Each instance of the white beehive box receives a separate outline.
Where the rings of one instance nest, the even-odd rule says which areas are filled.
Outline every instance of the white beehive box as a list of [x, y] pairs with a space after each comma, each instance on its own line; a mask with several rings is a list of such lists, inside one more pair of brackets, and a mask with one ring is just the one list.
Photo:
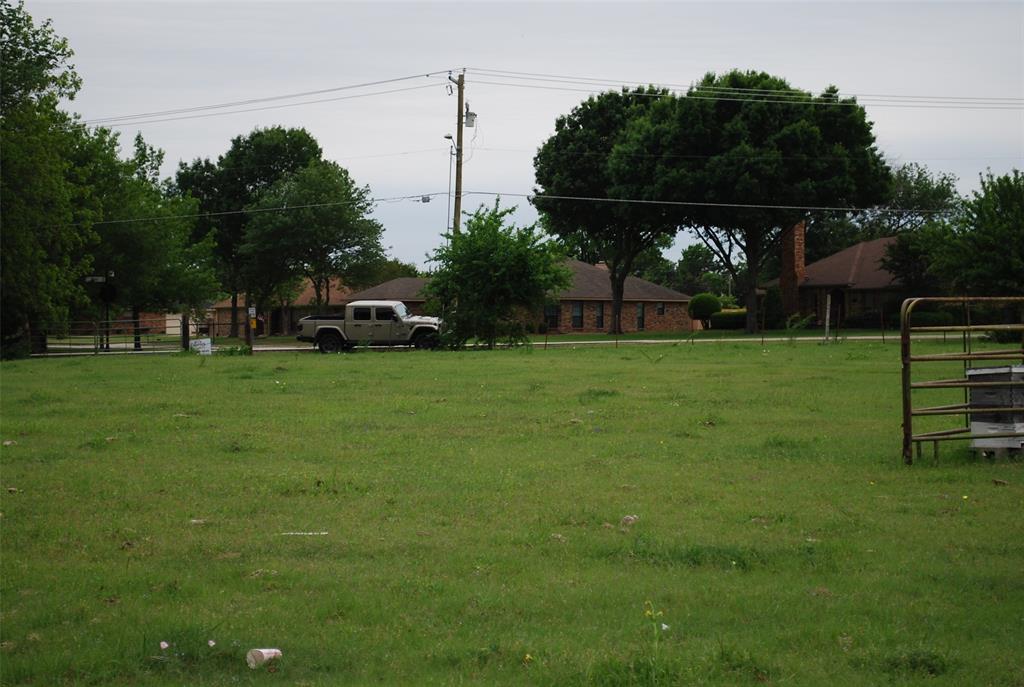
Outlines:
[[[971, 408], [1024, 408], [1024, 365], [974, 368], [967, 371], [967, 378], [971, 381], [1007, 381], [1020, 382], [1019, 386], [971, 388], [969, 396]], [[1024, 409], [1010, 412], [975, 413], [971, 415], [971, 433], [977, 435], [1015, 433], [1024, 433]], [[999, 437], [990, 439], [980, 438], [972, 439], [971, 448], [984, 450], [999, 449], [1024, 449], [1024, 437]]]

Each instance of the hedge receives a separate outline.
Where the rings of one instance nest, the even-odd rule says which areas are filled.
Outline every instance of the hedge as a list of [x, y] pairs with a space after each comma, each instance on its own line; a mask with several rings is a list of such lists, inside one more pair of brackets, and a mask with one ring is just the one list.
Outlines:
[[711, 325], [712, 329], [723, 329], [727, 330], [734, 329], [744, 329], [746, 325], [746, 309], [738, 309], [736, 310], [724, 310], [716, 313], [711, 316]]

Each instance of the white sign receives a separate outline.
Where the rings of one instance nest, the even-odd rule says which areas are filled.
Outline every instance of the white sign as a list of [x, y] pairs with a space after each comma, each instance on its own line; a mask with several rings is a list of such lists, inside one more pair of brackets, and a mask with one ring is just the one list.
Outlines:
[[248, 310], [248, 315], [250, 319], [255, 318], [256, 318], [256, 307], [249, 307]]
[[190, 341], [190, 349], [201, 355], [212, 355], [212, 340], [209, 338], [205, 338], [201, 339], [195, 339]]

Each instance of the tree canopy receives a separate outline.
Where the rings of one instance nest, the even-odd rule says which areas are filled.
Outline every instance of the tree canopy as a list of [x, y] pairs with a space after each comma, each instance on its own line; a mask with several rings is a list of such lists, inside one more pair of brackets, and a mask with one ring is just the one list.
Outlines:
[[564, 263], [564, 255], [554, 241], [544, 241], [535, 226], [519, 227], [505, 223], [514, 208], [502, 209], [497, 199], [491, 208], [481, 207], [467, 219], [462, 233], [446, 235], [447, 243], [432, 254], [431, 261], [437, 266], [427, 287], [427, 296], [444, 317], [444, 335], [447, 345], [457, 348], [474, 338], [491, 348], [500, 340], [515, 345], [526, 338], [525, 321], [540, 311], [553, 293], [569, 284], [570, 274]]
[[621, 310], [625, 279], [631, 274], [634, 262], [640, 254], [675, 234], [678, 229], [659, 207], [617, 202], [622, 196], [616, 188], [610, 165], [611, 157], [629, 122], [640, 117], [666, 93], [649, 87], [593, 96], [556, 121], [555, 134], [543, 144], [534, 159], [537, 188], [533, 203], [542, 215], [544, 229], [562, 239], [582, 259], [601, 259], [608, 267], [612, 293], [612, 312], [609, 324], [611, 333], [621, 332]]
[[73, 54], [66, 40], [56, 35], [48, 21], [36, 26], [22, 4], [0, 0], [0, 151], [3, 173], [0, 177], [0, 215], [3, 221], [0, 243], [2, 353], [6, 356], [21, 348], [32, 323], [65, 319], [70, 305], [85, 298], [80, 280], [90, 265], [84, 248], [93, 240], [85, 195], [76, 184], [64, 152], [74, 147], [86, 131], [57, 107], [59, 98], [73, 98], [81, 83], [70, 61]]
[[1018, 169], [997, 177], [989, 173], [981, 177], [979, 190], [959, 205], [955, 213], [935, 215], [915, 230], [898, 233], [896, 242], [889, 247], [882, 265], [898, 277], [909, 295], [960, 294], [993, 296], [1008, 295], [1024, 295], [1024, 177]]
[[[263, 305], [281, 283], [302, 275], [313, 284], [317, 308], [329, 303], [331, 278], [340, 277], [349, 285], [364, 284], [384, 257], [380, 240], [383, 226], [368, 216], [372, 209], [369, 186], [358, 187], [345, 169], [332, 162], [314, 162], [294, 172], [285, 174], [250, 206], [248, 225], [239, 253], [244, 260], [244, 282], [257, 295], [256, 304]], [[288, 206], [288, 211], [276, 210]]]
[[176, 178], [176, 187], [179, 193], [190, 195], [198, 200], [200, 213], [208, 214], [197, 223], [194, 238], [199, 239], [212, 234], [218, 272], [223, 290], [231, 295], [231, 336], [238, 336], [237, 295], [244, 290], [246, 258], [241, 252], [250, 215], [240, 211], [257, 203], [261, 195], [287, 174], [295, 172], [322, 158], [322, 150], [314, 138], [304, 129], [287, 129], [278, 126], [264, 129], [257, 129], [245, 136], [232, 138], [230, 149], [214, 164], [207, 159], [197, 159], [190, 163], [180, 163]]
[[673, 224], [690, 228], [730, 273], [746, 295], [748, 331], [757, 327], [757, 289], [762, 265], [777, 246], [780, 232], [806, 218], [810, 207], [863, 207], [880, 203], [888, 193], [888, 170], [874, 144], [874, 137], [864, 111], [853, 99], [840, 99], [835, 88], [826, 89], [819, 97], [793, 88], [784, 80], [764, 73], [734, 71], [722, 75], [708, 74], [683, 97], [660, 99], [628, 123], [627, 130], [620, 135], [608, 163], [615, 192], [622, 197], [676, 203], [656, 206]]
[[0, 177], [0, 210], [3, 220], [0, 255], [2, 262], [2, 340], [4, 356], [22, 354], [26, 332], [63, 326], [73, 311], [80, 316], [96, 315], [98, 294], [85, 289], [85, 276], [96, 275], [108, 280], [105, 299], [131, 308], [195, 306], [213, 296], [208, 244], [191, 245], [193, 202], [173, 198], [157, 175], [163, 154], [136, 137], [134, 154], [127, 160], [120, 159], [118, 136], [105, 128], [90, 129], [58, 107], [60, 99], [72, 99], [82, 83], [70, 63], [72, 53], [65, 39], [57, 37], [48, 21], [36, 26], [22, 5], [0, 0], [0, 52], [2, 156], [3, 173]]

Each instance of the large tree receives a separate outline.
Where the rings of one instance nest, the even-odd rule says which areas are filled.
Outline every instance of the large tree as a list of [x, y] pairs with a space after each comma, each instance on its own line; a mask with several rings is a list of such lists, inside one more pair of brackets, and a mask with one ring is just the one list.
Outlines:
[[468, 218], [462, 233], [446, 235], [447, 243], [433, 253], [431, 261], [437, 265], [427, 289], [428, 297], [444, 316], [446, 344], [458, 348], [471, 339], [476, 339], [491, 348], [501, 339], [513, 345], [525, 339], [524, 319], [540, 311], [554, 292], [568, 285], [571, 276], [563, 264], [564, 255], [556, 242], [544, 240], [534, 226], [517, 227], [505, 221], [515, 208], [502, 209], [497, 199], [491, 208], [481, 207]]
[[[274, 293], [277, 285], [301, 274], [313, 284], [315, 305], [319, 308], [330, 302], [330, 279], [340, 277], [348, 284], [364, 284], [384, 257], [380, 240], [383, 229], [379, 222], [369, 217], [373, 207], [369, 186], [357, 186], [345, 169], [332, 162], [315, 162], [293, 173], [287, 174], [261, 195], [249, 209], [248, 227], [239, 252], [245, 264], [246, 285], [258, 296], [257, 305]], [[278, 210], [287, 206], [287, 211]]]
[[982, 177], [980, 188], [964, 201], [955, 215], [936, 217], [918, 231], [901, 233], [896, 242], [889, 247], [883, 265], [899, 277], [910, 295], [930, 295], [934, 293], [947, 293], [992, 296], [1007, 295], [1024, 295], [1024, 177], [1018, 169], [1009, 174], [995, 176], [989, 173]]
[[964, 211], [955, 222], [952, 242], [943, 248], [943, 254], [939, 268], [944, 271], [955, 288], [971, 294], [998, 295], [1024, 295], [1024, 174], [1015, 169], [1011, 173], [996, 177], [989, 173], [981, 178], [981, 186], [964, 205]]
[[255, 130], [250, 134], [232, 139], [230, 149], [214, 164], [204, 158], [180, 164], [176, 180], [177, 191], [198, 198], [200, 212], [209, 214], [199, 223], [196, 239], [211, 233], [214, 237], [215, 251], [222, 288], [231, 296], [231, 336], [238, 336], [238, 296], [242, 291], [246, 257], [241, 251], [250, 215], [241, 211], [253, 204], [282, 177], [321, 159], [322, 151], [315, 139], [304, 129], [286, 129], [280, 126]]
[[113, 305], [131, 310], [137, 328], [140, 311], [146, 310], [194, 310], [214, 299], [218, 291], [212, 264], [212, 241], [192, 243], [191, 236], [197, 204], [194, 199], [177, 197], [157, 176], [165, 153], [145, 143], [140, 134], [136, 136], [131, 157], [122, 161], [118, 155], [118, 136], [105, 129], [97, 129], [87, 144], [77, 150], [74, 165], [96, 194], [102, 219], [93, 225], [99, 241], [91, 250], [93, 269], [108, 280], [107, 297]]
[[631, 121], [640, 117], [667, 93], [653, 88], [640, 88], [593, 96], [556, 121], [554, 134], [541, 147], [534, 159], [537, 188], [533, 203], [543, 216], [542, 226], [570, 246], [577, 246], [583, 255], [602, 260], [608, 266], [612, 295], [612, 316], [609, 323], [611, 333], [621, 332], [621, 313], [624, 285], [638, 256], [677, 232], [677, 226], [659, 206], [615, 202], [626, 197], [615, 186], [609, 163], [612, 153]]
[[689, 227], [725, 267], [745, 294], [748, 332], [757, 329], [757, 289], [763, 263], [777, 248], [780, 231], [808, 218], [807, 207], [863, 207], [877, 204], [887, 196], [889, 171], [875, 147], [874, 136], [864, 111], [853, 99], [842, 99], [835, 88], [826, 89], [820, 96], [792, 89], [785, 80], [759, 72], [733, 71], [723, 75], [708, 74], [682, 98], [662, 98], [628, 123], [627, 131], [619, 136], [609, 162], [614, 191], [622, 197], [676, 204], [658, 206], [677, 225]]
[[0, 174], [0, 272], [2, 279], [0, 302], [0, 351], [5, 357], [24, 352], [26, 336], [32, 326], [45, 329], [46, 324], [65, 321], [69, 306], [85, 297], [81, 279], [90, 267], [85, 247], [94, 239], [90, 226], [89, 191], [78, 185], [66, 155], [86, 134], [85, 128], [57, 107], [60, 99], [73, 99], [81, 83], [70, 61], [73, 54], [66, 40], [56, 35], [49, 21], [36, 26], [22, 4], [0, 0], [0, 164], [4, 173]]

